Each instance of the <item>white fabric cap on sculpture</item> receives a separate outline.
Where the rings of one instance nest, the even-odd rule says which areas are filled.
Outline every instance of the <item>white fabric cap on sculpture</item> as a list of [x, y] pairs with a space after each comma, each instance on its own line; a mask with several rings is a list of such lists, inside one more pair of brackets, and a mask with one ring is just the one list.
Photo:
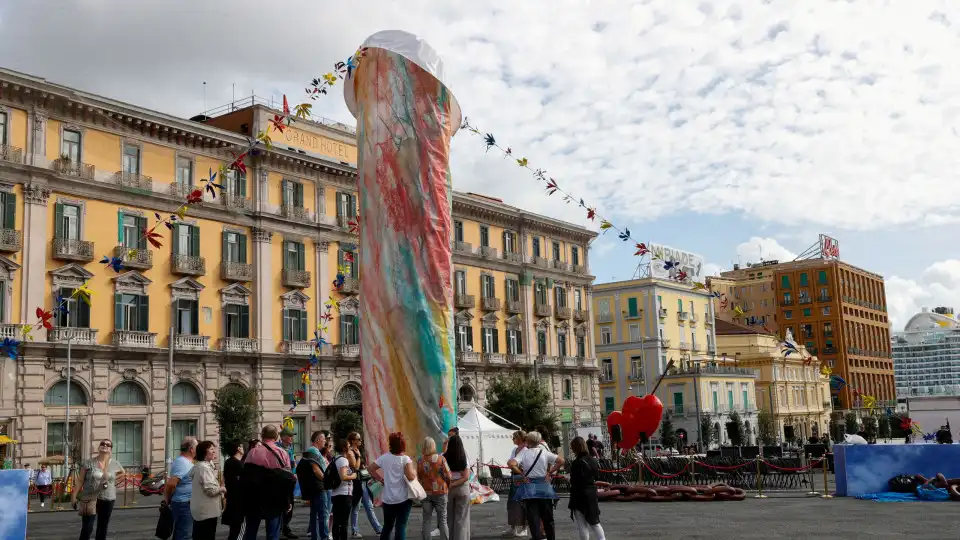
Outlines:
[[[438, 53], [423, 39], [411, 33], [400, 30], [384, 30], [370, 36], [362, 43], [361, 48], [380, 48], [400, 55], [414, 63], [422, 69], [436, 78], [446, 87], [449, 93], [452, 105], [451, 112], [455, 121], [454, 133], [459, 129], [462, 119], [461, 111], [458, 102], [450, 90], [450, 86], [444, 76], [443, 62]], [[344, 84], [344, 97], [347, 107], [356, 119], [358, 115], [354, 87], [349, 77]]]

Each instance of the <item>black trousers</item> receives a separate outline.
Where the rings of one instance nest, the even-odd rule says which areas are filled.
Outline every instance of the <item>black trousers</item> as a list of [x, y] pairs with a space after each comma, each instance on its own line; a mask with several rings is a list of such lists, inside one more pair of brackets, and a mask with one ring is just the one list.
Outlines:
[[554, 507], [555, 501], [550, 499], [528, 499], [523, 502], [525, 509], [529, 531], [533, 540], [555, 540], [554, 515]]
[[218, 523], [218, 519], [216, 517], [199, 521], [194, 519], [193, 524], [193, 529], [192, 536], [193, 540], [216, 540], [216, 536]]
[[284, 514], [283, 518], [283, 522], [282, 531], [285, 534], [290, 531], [290, 523], [293, 517], [293, 513], [294, 499], [292, 491], [288, 499], [290, 506], [290, 510]]
[[229, 530], [227, 540], [240, 540], [244, 534], [245, 528], [245, 519], [241, 519], [240, 523], [234, 523], [229, 526]]
[[338, 495], [332, 497], [332, 504], [333, 526], [332, 534], [333, 540], [348, 540], [348, 534], [350, 517], [352, 506], [352, 499], [350, 495]]
[[108, 527], [115, 501], [98, 500], [96, 503], [96, 515], [92, 516], [85, 516], [81, 517], [82, 523], [79, 540], [89, 540], [93, 531], [94, 523], [96, 523], [96, 540], [106, 540]]

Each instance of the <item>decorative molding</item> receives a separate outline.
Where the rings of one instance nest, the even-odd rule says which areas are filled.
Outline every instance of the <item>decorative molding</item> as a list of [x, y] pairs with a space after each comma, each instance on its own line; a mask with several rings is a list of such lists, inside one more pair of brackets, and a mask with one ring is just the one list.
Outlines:
[[535, 327], [539, 330], [549, 330], [550, 326], [550, 322], [548, 318], [542, 318], [544, 319], [540, 319], [536, 324], [535, 322]]
[[77, 375], [78, 369], [75, 367], [71, 366], [68, 372], [67, 366], [65, 366], [60, 369], [60, 375], [61, 379], [66, 379], [69, 372], [71, 380], [75, 379]]
[[76, 288], [82, 285], [88, 280], [92, 278], [94, 274], [88, 271], [81, 265], [74, 263], [70, 263], [50, 271], [54, 289], [58, 290], [62, 288]]
[[114, 278], [115, 286], [115, 292], [140, 295], [148, 295], [147, 287], [153, 282], [144, 276], [139, 272], [134, 270], [130, 270]]
[[126, 381], [134, 381], [138, 379], [139, 374], [137, 369], [128, 368], [122, 371], [122, 378]]
[[588, 323], [584, 322], [574, 328], [574, 332], [577, 337], [585, 337], [587, 330], [587, 324]]
[[249, 305], [249, 300], [253, 293], [250, 289], [240, 283], [234, 283], [226, 287], [220, 289], [222, 306], [229, 305]]
[[329, 249], [330, 242], [328, 241], [318, 241], [314, 244], [318, 252], [323, 253], [327, 253]]
[[170, 284], [172, 297], [174, 301], [181, 299], [199, 301], [199, 294], [206, 287], [190, 277], [184, 277]]
[[[306, 310], [307, 302], [311, 299], [299, 289], [295, 289], [280, 296], [282, 303], [284, 309], [293, 309]], [[341, 313], [342, 311], [342, 306], [343, 302], [341, 302]]]
[[468, 310], [463, 310], [455, 313], [455, 326], [469, 326], [474, 317], [474, 315]]
[[241, 384], [246, 387], [246, 380], [242, 373], [238, 371], [233, 371], [229, 373], [228, 378], [231, 383]]
[[359, 312], [359, 301], [357, 297], [352, 296], [344, 300], [340, 301], [340, 315], [352, 315], [356, 316]]
[[224, 224], [221, 231], [225, 232], [238, 234], [245, 235], [247, 234], [246, 230], [240, 227], [232, 225]]
[[252, 227], [251, 231], [253, 242], [258, 243], [272, 243], [273, 232], [262, 228], [256, 227]]
[[144, 211], [140, 210], [122, 207], [118, 209], [118, 212], [122, 212], [125, 215], [129, 215], [141, 217], [144, 217], [145, 215]]
[[30, 204], [46, 206], [51, 192], [50, 188], [43, 185], [33, 184], [27, 184], [23, 189], [25, 201]]
[[496, 328], [497, 322], [499, 322], [499, 318], [497, 316], [495, 312], [491, 312], [481, 317], [481, 324], [482, 328]]
[[566, 334], [569, 328], [569, 324], [566, 320], [556, 325], [556, 329], [558, 334]]
[[505, 324], [508, 329], [518, 330], [522, 330], [524, 322], [520, 315], [514, 315], [505, 320]]

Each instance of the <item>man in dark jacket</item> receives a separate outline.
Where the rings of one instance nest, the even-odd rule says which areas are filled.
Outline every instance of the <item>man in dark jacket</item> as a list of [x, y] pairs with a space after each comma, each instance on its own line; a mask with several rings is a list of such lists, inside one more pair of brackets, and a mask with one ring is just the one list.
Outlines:
[[279, 437], [277, 428], [272, 425], [266, 425], [261, 432], [262, 446], [256, 447], [247, 454], [241, 478], [242, 488], [246, 496], [244, 498], [246, 519], [244, 538], [248, 540], [256, 540], [261, 520], [266, 522], [266, 540], [279, 540], [280, 530], [282, 526], [283, 514], [291, 509], [290, 495], [296, 483], [296, 478], [290, 471], [291, 466], [287, 453], [276, 444]]
[[323, 482], [323, 474], [327, 467], [327, 462], [321, 453], [326, 446], [326, 436], [320, 431], [316, 431], [311, 436], [311, 446], [302, 454], [301, 459], [296, 468], [296, 472], [300, 485], [302, 498], [310, 503], [310, 510], [309, 531], [311, 540], [326, 540], [330, 533], [329, 528], [329, 520], [331, 509], [328, 504]]

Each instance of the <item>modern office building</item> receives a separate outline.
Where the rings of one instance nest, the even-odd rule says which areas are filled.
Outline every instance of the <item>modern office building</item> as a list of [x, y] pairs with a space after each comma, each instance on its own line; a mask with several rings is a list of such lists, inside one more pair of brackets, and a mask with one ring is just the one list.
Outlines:
[[[162, 248], [150, 245], [143, 234], [162, 216], [170, 215], [211, 172], [231, 163], [279, 111], [255, 97], [187, 120], [66, 87], [18, 72], [0, 71], [0, 337], [16, 338], [20, 325], [36, 323], [35, 308], [52, 309], [57, 295], [67, 297], [85, 283], [92, 292], [91, 305], [69, 299], [69, 313], [59, 314], [51, 331], [35, 331], [17, 359], [0, 359], [0, 427], [15, 440], [22, 463], [64, 453], [68, 394], [70, 454], [87, 457], [98, 439], [112, 437], [117, 457], [127, 466], [163, 464], [170, 386], [174, 439], [189, 434], [216, 440], [217, 428], [211, 409], [215, 391], [230, 384], [256, 388], [263, 422], [278, 424], [285, 415], [293, 417], [299, 450], [313, 429], [326, 428], [338, 410], [359, 407], [361, 379], [357, 327], [359, 314], [357, 258], [363, 256], [349, 225], [356, 215], [356, 151], [353, 127], [315, 117], [295, 122], [257, 155], [245, 157], [246, 172], [230, 171], [217, 179], [225, 188], [215, 198], [209, 193], [169, 230], [160, 226]], [[453, 196], [457, 356], [461, 400], [484, 402], [491, 379], [506, 372], [535, 373], [551, 387], [554, 407], [565, 424], [590, 423], [599, 420], [599, 396], [590, 309], [589, 230], [475, 194], [457, 193]], [[302, 402], [289, 412], [312, 346], [310, 341], [330, 296], [338, 300], [322, 355]], [[123, 255], [126, 259], [119, 273], [99, 263], [103, 256]], [[333, 285], [339, 267], [346, 273], [342, 285]], [[168, 370], [169, 348], [174, 350], [173, 371]], [[68, 343], [73, 354], [69, 373], [66, 360]]]
[[897, 398], [905, 398], [925, 396], [960, 396], [960, 323], [954, 318], [952, 310], [940, 309], [941, 313], [924, 308], [921, 312], [912, 316], [905, 326], [903, 331], [894, 333], [891, 343], [894, 364]]

